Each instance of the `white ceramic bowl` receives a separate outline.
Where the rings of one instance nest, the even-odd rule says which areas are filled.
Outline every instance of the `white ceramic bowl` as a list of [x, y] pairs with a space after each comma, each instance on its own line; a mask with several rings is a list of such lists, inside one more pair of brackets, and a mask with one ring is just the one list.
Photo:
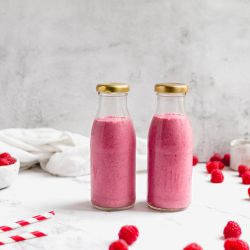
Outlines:
[[232, 141], [231, 140], [230, 147], [231, 145], [230, 152], [231, 157], [230, 162], [230, 166], [232, 170], [238, 171], [238, 166], [242, 164], [245, 165], [250, 166], [250, 140], [244, 139], [236, 139]]
[[17, 161], [13, 164], [4, 166], [0, 166], [0, 189], [2, 189], [10, 186], [14, 180], [15, 180], [18, 175], [20, 166], [20, 163], [21, 162]]

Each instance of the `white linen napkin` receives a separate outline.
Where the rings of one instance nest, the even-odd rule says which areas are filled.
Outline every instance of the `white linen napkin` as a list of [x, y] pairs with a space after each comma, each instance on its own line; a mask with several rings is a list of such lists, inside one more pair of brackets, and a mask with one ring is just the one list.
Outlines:
[[[65, 176], [77, 176], [90, 174], [90, 159], [89, 138], [81, 135], [65, 131], [61, 131], [50, 128], [22, 129], [10, 129], [0, 130], [0, 152], [8, 152], [19, 160], [23, 169], [28, 168], [39, 163], [42, 169], [54, 175]], [[137, 138], [137, 171], [142, 171], [146, 169], [146, 139]]]

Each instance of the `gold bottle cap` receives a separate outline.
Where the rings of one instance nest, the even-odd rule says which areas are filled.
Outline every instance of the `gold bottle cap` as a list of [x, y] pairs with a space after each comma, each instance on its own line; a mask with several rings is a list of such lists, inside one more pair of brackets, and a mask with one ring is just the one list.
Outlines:
[[101, 83], [103, 84], [98, 84], [96, 87], [96, 91], [100, 93], [100, 92], [103, 93], [124, 93], [129, 92], [129, 88], [130, 89], [128, 84], [118, 83]]
[[160, 93], [175, 93], [186, 94], [188, 91], [188, 86], [186, 84], [176, 83], [157, 83], [159, 84], [155, 84], [155, 92]]

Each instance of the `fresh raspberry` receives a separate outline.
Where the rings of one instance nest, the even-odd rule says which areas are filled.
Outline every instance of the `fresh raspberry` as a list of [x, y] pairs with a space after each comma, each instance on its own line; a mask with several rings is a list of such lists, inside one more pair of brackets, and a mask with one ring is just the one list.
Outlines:
[[224, 168], [224, 164], [222, 162], [216, 161], [212, 161], [214, 162], [207, 162], [206, 167], [208, 173], [210, 173], [215, 169], [222, 169]]
[[8, 163], [10, 163], [8, 159], [2, 158], [0, 158], [0, 166], [5, 166], [10, 164]]
[[207, 162], [206, 165], [207, 172], [210, 173], [215, 169], [219, 169], [219, 164], [218, 166], [217, 162]]
[[0, 154], [0, 166], [10, 165], [15, 163], [16, 161], [17, 160], [10, 155], [10, 154], [5, 152], [5, 153]]
[[7, 159], [11, 158], [11, 155], [10, 154], [5, 152], [5, 153], [0, 154], [0, 158], [4, 158]]
[[246, 185], [249, 185], [250, 183], [250, 170], [248, 171], [246, 171], [242, 176], [242, 183]]
[[129, 245], [133, 244], [137, 239], [139, 235], [139, 231], [138, 231], [137, 227], [136, 227], [132, 225], [127, 225], [123, 226], [120, 230], [118, 236], [120, 237], [118, 238], [123, 240]]
[[225, 154], [222, 160], [223, 164], [226, 166], [230, 166], [230, 159], [231, 157], [229, 153], [228, 153], [226, 154]]
[[182, 250], [203, 250], [203, 248], [199, 245], [195, 243], [192, 243], [188, 245]]
[[249, 250], [249, 246], [247, 242], [244, 241], [237, 238], [230, 238], [226, 240], [224, 244], [224, 249], [227, 250]]
[[7, 159], [5, 158], [0, 158], [0, 166], [4, 166], [14, 164], [16, 161], [16, 159], [12, 157]]
[[238, 168], [239, 176], [242, 177], [242, 175], [246, 172], [250, 170], [250, 168], [248, 166], [244, 165], [239, 165]]
[[193, 166], [197, 165], [199, 161], [198, 157], [194, 155], [193, 156]]
[[221, 170], [219, 169], [214, 169], [211, 174], [211, 182], [214, 183], [222, 183], [224, 180], [224, 176]]
[[250, 186], [248, 189], [248, 194], [250, 198]]
[[241, 229], [238, 223], [233, 221], [229, 221], [225, 227], [223, 232], [225, 239], [230, 238], [238, 238], [240, 237], [242, 232], [241, 233]]
[[9, 159], [8, 157], [9, 165], [11, 164], [14, 164], [16, 161], [16, 159], [12, 157], [10, 157]]
[[128, 246], [126, 242], [123, 240], [119, 240], [112, 242], [109, 247], [109, 250], [128, 250]]
[[215, 161], [222, 161], [222, 158], [220, 154], [216, 153], [210, 158], [209, 162], [210, 161], [212, 162]]
[[220, 170], [224, 169], [225, 166], [223, 162], [219, 161], [218, 164], [219, 164], [219, 168]]

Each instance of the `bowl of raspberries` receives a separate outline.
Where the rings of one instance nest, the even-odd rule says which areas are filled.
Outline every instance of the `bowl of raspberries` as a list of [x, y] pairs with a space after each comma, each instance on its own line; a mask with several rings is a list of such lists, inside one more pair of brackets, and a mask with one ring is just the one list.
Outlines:
[[4, 152], [5, 153], [0, 153], [0, 189], [2, 189], [10, 186], [15, 179], [18, 175], [19, 170], [20, 166], [20, 162], [8, 153]]

